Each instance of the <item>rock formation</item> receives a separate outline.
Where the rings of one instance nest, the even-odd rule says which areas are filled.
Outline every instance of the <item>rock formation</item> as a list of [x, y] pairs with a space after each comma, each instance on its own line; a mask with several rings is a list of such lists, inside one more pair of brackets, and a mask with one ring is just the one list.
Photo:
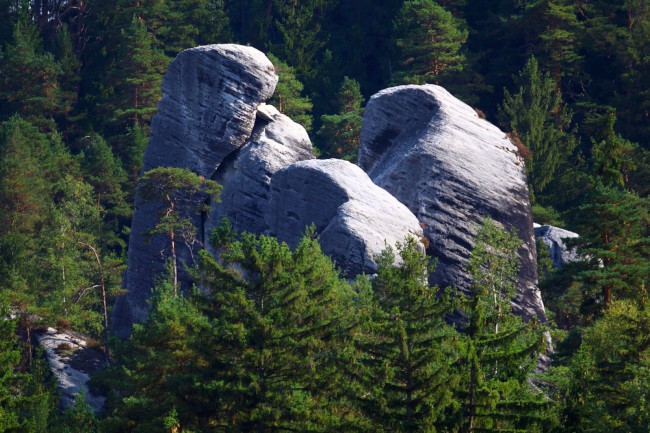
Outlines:
[[549, 249], [551, 259], [555, 268], [559, 269], [569, 262], [578, 260], [578, 256], [576, 248], [568, 248], [565, 243], [565, 240], [579, 237], [578, 234], [564, 229], [548, 225], [541, 226], [537, 225], [534, 229], [535, 237], [542, 240]]
[[501, 130], [487, 121], [480, 119], [472, 108], [455, 98], [438, 85], [402, 86], [383, 90], [372, 97], [365, 109], [359, 154], [359, 164], [369, 175], [376, 184], [384, 188], [409, 208], [424, 225], [425, 234], [429, 241], [428, 253], [439, 258], [438, 267], [432, 281], [442, 285], [452, 285], [469, 292], [470, 280], [464, 267], [468, 260], [476, 233], [484, 217], [488, 216], [506, 227], [513, 227], [524, 242], [519, 252], [521, 264], [517, 297], [513, 304], [516, 312], [524, 317], [537, 316], [545, 320], [544, 306], [539, 291], [536, 287], [537, 275], [533, 225], [523, 162], [517, 153], [517, 149]]
[[273, 177], [271, 185], [272, 194], [267, 213], [267, 219], [270, 233], [294, 247], [298, 244], [304, 232], [305, 223], [313, 223], [324, 252], [334, 259], [345, 277], [353, 277], [363, 272], [373, 274], [378, 270], [374, 258], [389, 245], [393, 248], [398, 241], [403, 241], [409, 234], [417, 238], [422, 237], [422, 230], [415, 216], [403, 205], [387, 192], [375, 185], [359, 167], [343, 160], [330, 159], [303, 161], [289, 166], [281, 170]]
[[105, 397], [93, 394], [89, 391], [88, 384], [90, 373], [105, 367], [106, 365], [104, 354], [94, 349], [88, 348], [86, 336], [68, 331], [61, 331], [53, 328], [49, 328], [45, 331], [36, 335], [39, 346], [43, 348], [45, 356], [49, 364], [58, 389], [61, 394], [61, 405], [65, 408], [72, 407], [79, 392], [83, 392], [89, 404], [95, 412], [100, 412], [104, 409]]
[[[162, 98], [151, 126], [151, 138], [144, 156], [143, 172], [156, 167], [165, 166], [188, 168], [206, 178], [213, 178], [222, 162], [244, 145], [253, 132], [258, 105], [271, 97], [278, 79], [271, 62], [259, 51], [251, 47], [228, 44], [193, 48], [180, 53], [170, 65], [162, 83]], [[163, 272], [165, 241], [158, 236], [149, 238], [144, 234], [155, 225], [160, 205], [155, 203], [144, 203], [140, 196], [136, 195], [134, 216], [132, 222], [125, 283], [128, 293], [118, 299], [114, 308], [112, 326], [114, 333], [123, 337], [129, 335], [132, 323], [146, 319], [148, 309], [147, 300], [154, 285], [154, 278]], [[180, 249], [180, 262], [190, 263], [189, 251]], [[201, 215], [193, 215], [193, 221], [198, 228], [201, 224]]]
[[[416, 217], [388, 193], [375, 185], [361, 169], [344, 161], [306, 161], [314, 158], [311, 143], [305, 129], [263, 102], [272, 95], [277, 79], [269, 61], [256, 49], [231, 45], [216, 45], [186, 50], [172, 62], [163, 82], [163, 97], [152, 125], [152, 136], [145, 155], [144, 171], [161, 166], [171, 166], [187, 168], [222, 185], [221, 202], [213, 207], [208, 215], [189, 215], [198, 229], [198, 240], [203, 243], [212, 229], [226, 216], [237, 231], [272, 234], [294, 246], [309, 224], [315, 224], [324, 251], [332, 255], [348, 277], [376, 270], [374, 256], [384, 249], [386, 242], [393, 244], [409, 235], [423, 236]], [[149, 298], [156, 276], [163, 273], [165, 242], [161, 237], [148, 238], [144, 233], [155, 226], [161, 206], [155, 203], [146, 203], [137, 195], [129, 245], [128, 266], [125, 282], [128, 293], [117, 300], [114, 310], [112, 328], [114, 334], [124, 337], [129, 335], [133, 323], [146, 320]], [[192, 264], [192, 250], [176, 243], [179, 263]], [[189, 281], [182, 272], [179, 279]]]

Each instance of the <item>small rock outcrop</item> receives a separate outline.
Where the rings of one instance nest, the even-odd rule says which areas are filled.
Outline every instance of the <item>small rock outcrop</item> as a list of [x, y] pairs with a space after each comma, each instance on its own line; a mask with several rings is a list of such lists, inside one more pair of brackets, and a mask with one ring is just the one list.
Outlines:
[[352, 277], [363, 272], [373, 274], [377, 268], [375, 257], [389, 245], [393, 247], [410, 235], [421, 239], [422, 230], [416, 217], [403, 205], [386, 191], [375, 185], [359, 167], [343, 160], [330, 159], [305, 161], [293, 164], [279, 171], [273, 178], [271, 184], [271, 198], [267, 213], [268, 231], [294, 248], [300, 240], [306, 226], [313, 223], [324, 252], [334, 259], [345, 277]]
[[576, 248], [568, 248], [565, 242], [566, 239], [571, 239], [579, 237], [578, 234], [558, 227], [547, 225], [535, 226], [534, 231], [535, 237], [542, 240], [549, 249], [551, 259], [555, 268], [559, 269], [568, 263], [579, 259], [579, 258]]
[[484, 217], [488, 216], [506, 227], [513, 227], [524, 242], [519, 252], [521, 264], [517, 297], [513, 304], [516, 312], [525, 318], [535, 316], [545, 319], [544, 307], [539, 291], [536, 287], [537, 275], [533, 223], [523, 161], [518, 155], [517, 149], [500, 129], [488, 122], [479, 118], [474, 110], [454, 97], [441, 87], [433, 85], [414, 86], [394, 87], [381, 91], [371, 98], [365, 109], [359, 154], [359, 164], [376, 184], [384, 188], [409, 208], [424, 225], [425, 235], [429, 241], [428, 253], [440, 259], [432, 282], [442, 285], [451, 285], [467, 291], [471, 290], [469, 276], [465, 269], [477, 231]]
[[106, 366], [105, 359], [103, 353], [87, 347], [87, 339], [82, 335], [67, 331], [61, 331], [53, 328], [49, 328], [36, 336], [39, 346], [43, 347], [45, 355], [61, 395], [61, 405], [65, 408], [71, 407], [74, 403], [77, 396], [80, 392], [84, 393], [89, 404], [95, 412], [102, 412], [106, 397], [90, 393], [87, 385], [90, 378], [90, 373]]

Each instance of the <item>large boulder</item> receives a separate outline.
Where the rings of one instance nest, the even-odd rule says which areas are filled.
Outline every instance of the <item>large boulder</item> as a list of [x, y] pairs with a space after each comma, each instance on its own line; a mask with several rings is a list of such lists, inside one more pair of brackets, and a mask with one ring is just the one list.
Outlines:
[[[243, 146], [251, 136], [255, 124], [258, 105], [271, 97], [278, 79], [272, 64], [263, 53], [251, 47], [228, 44], [198, 47], [181, 52], [170, 65], [162, 83], [162, 98], [151, 126], [151, 138], [144, 156], [143, 172], [158, 167], [177, 167], [188, 168], [197, 174], [209, 179], [213, 178], [222, 162]], [[134, 215], [131, 228], [125, 284], [128, 293], [117, 300], [113, 314], [113, 333], [123, 337], [129, 335], [133, 323], [145, 320], [148, 313], [148, 300], [156, 277], [163, 272], [166, 241], [161, 236], [149, 237], [144, 234], [153, 228], [159, 216], [161, 205], [157, 203], [146, 203], [136, 194]], [[189, 249], [179, 245], [178, 254], [180, 263], [190, 263], [193, 255]], [[202, 226], [201, 214], [190, 215], [197, 228]], [[198, 230], [200, 238], [204, 231]]]
[[579, 238], [578, 234], [558, 227], [547, 225], [536, 225], [534, 228], [535, 237], [542, 240], [549, 249], [551, 259], [555, 268], [559, 269], [568, 263], [580, 259], [575, 247], [571, 248], [566, 245], [566, 240], [569, 239]]
[[535, 245], [529, 196], [523, 162], [515, 146], [499, 128], [480, 118], [472, 108], [457, 99], [441, 87], [433, 85], [411, 85], [386, 89], [373, 96], [365, 109], [359, 154], [359, 164], [376, 184], [384, 188], [409, 208], [424, 225], [425, 234], [429, 241], [428, 253], [439, 259], [437, 270], [432, 279], [435, 284], [454, 286], [469, 292], [472, 286], [466, 267], [477, 231], [486, 215], [508, 228], [513, 227], [524, 242], [519, 251], [521, 263], [517, 296], [513, 304], [516, 312], [526, 318], [534, 316], [545, 319], [544, 307], [539, 291], [536, 287], [537, 277]]
[[375, 258], [388, 245], [394, 247], [396, 242], [405, 240], [408, 235], [421, 239], [422, 230], [416, 217], [408, 209], [382, 188], [375, 185], [359, 167], [343, 160], [311, 160], [295, 163], [281, 170], [271, 179], [271, 199], [266, 213], [270, 233], [294, 247], [299, 243], [307, 225], [313, 224], [322, 246], [323, 251], [334, 259], [345, 277], [352, 277], [363, 272], [373, 274], [377, 269]]

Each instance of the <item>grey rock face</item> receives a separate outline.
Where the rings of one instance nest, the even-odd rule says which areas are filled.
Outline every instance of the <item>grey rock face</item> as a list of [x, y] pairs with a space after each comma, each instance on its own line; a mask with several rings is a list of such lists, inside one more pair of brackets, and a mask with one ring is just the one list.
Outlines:
[[524, 243], [519, 252], [522, 266], [519, 276], [519, 289], [513, 305], [517, 313], [524, 317], [537, 316], [545, 320], [544, 306], [539, 291], [535, 286], [537, 279], [536, 258], [529, 198], [522, 159], [517, 155], [517, 149], [497, 127], [479, 118], [473, 109], [460, 101], [439, 86], [426, 85], [422, 86], [402, 86], [383, 90], [372, 97], [365, 109], [359, 154], [359, 164], [376, 184], [384, 188], [409, 208], [425, 226], [425, 234], [430, 242], [428, 253], [440, 259], [432, 282], [442, 285], [452, 285], [469, 292], [471, 282], [464, 267], [468, 260], [477, 231], [484, 217], [488, 216], [507, 227], [514, 227]]
[[[229, 44], [198, 47], [184, 51], [171, 63], [162, 84], [163, 95], [152, 123], [150, 141], [144, 157], [143, 172], [156, 167], [166, 166], [187, 168], [206, 178], [213, 178], [223, 161], [244, 145], [253, 132], [258, 105], [272, 95], [278, 79], [271, 62], [259, 51], [253, 48]], [[155, 226], [161, 206], [155, 203], [146, 203], [136, 194], [134, 218], [132, 222], [125, 284], [129, 292], [117, 300], [113, 314], [113, 333], [122, 337], [129, 336], [132, 323], [144, 320], [148, 313], [148, 299], [156, 277], [163, 272], [164, 257], [168, 256], [167, 241], [161, 236], [147, 237], [143, 234]], [[192, 251], [188, 248], [178, 245], [179, 263], [191, 263]], [[193, 221], [198, 228], [202, 226], [201, 215], [192, 215]]]
[[219, 224], [223, 217], [227, 217], [235, 230], [256, 233], [264, 233], [268, 229], [265, 218], [270, 197], [270, 189], [271, 177], [279, 170], [295, 162], [314, 158], [312, 144], [304, 128], [279, 112], [273, 106], [261, 104], [257, 111], [258, 121], [250, 139], [239, 151], [221, 165], [214, 179], [222, 185], [221, 203], [213, 207], [210, 215], [205, 224], [205, 232], [210, 234], [215, 224]]
[[568, 263], [580, 259], [575, 248], [568, 248], [565, 243], [565, 239], [570, 239], [579, 237], [578, 234], [558, 227], [547, 225], [542, 226], [535, 226], [534, 231], [535, 237], [542, 240], [549, 249], [552, 262], [554, 267], [559, 269]]
[[344, 276], [351, 277], [362, 272], [373, 274], [377, 269], [375, 258], [387, 245], [394, 246], [397, 241], [402, 241], [409, 235], [421, 238], [422, 230], [416, 217], [403, 205], [383, 189], [376, 186], [359, 167], [346, 161], [331, 159], [298, 162], [276, 173], [271, 182], [271, 199], [268, 207], [267, 218], [270, 233], [294, 247], [298, 244], [307, 225], [314, 224], [324, 252], [332, 257], [341, 268]]

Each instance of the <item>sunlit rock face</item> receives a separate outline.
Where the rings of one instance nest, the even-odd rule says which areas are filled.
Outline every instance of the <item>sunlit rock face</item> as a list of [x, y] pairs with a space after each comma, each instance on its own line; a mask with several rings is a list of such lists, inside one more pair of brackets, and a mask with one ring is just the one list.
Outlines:
[[416, 217], [402, 204], [387, 192], [373, 183], [359, 167], [344, 160], [331, 159], [303, 161], [281, 170], [273, 177], [271, 185], [271, 198], [267, 214], [269, 232], [295, 248], [304, 233], [305, 224], [313, 224], [322, 246], [323, 251], [334, 259], [345, 277], [352, 277], [361, 273], [372, 274], [377, 270], [376, 257], [388, 246], [395, 248], [397, 242], [402, 242], [409, 236], [421, 240], [422, 230]]
[[523, 242], [519, 252], [521, 263], [517, 296], [512, 305], [516, 312], [526, 318], [534, 316], [545, 319], [544, 307], [539, 291], [536, 287], [537, 277], [535, 245], [529, 197], [523, 163], [516, 148], [499, 128], [478, 117], [475, 110], [454, 97], [442, 87], [431, 85], [416, 86], [412, 85], [390, 88], [379, 92], [370, 99], [365, 109], [359, 154], [359, 164], [376, 184], [384, 188], [410, 209], [424, 226], [425, 235], [429, 241], [428, 253], [440, 260], [432, 281], [442, 286], [451, 285], [469, 292], [471, 283], [466, 267], [476, 234], [484, 217], [488, 216], [504, 226], [514, 228]]
[[[351, 277], [362, 272], [373, 272], [376, 268], [374, 258], [383, 248], [409, 236], [421, 237], [422, 232], [416, 218], [406, 207], [373, 183], [361, 169], [344, 161], [315, 161], [311, 142], [304, 128], [263, 102], [272, 95], [277, 79], [270, 62], [262, 53], [252, 48], [233, 45], [213, 45], [184, 51], [172, 62], [163, 82], [163, 98], [152, 124], [151, 138], [145, 156], [143, 171], [166, 166], [187, 168], [199, 175], [222, 184], [221, 202], [213, 204], [208, 214], [194, 210], [186, 213], [197, 228], [197, 241], [192, 248], [177, 242], [176, 249], [180, 266], [193, 264], [197, 249], [203, 246], [209, 248], [209, 235], [225, 216], [237, 231], [273, 235], [295, 246], [308, 225], [315, 224], [323, 250], [332, 256], [345, 275]], [[161, 203], [146, 203], [137, 194], [130, 238], [125, 286], [128, 292], [117, 300], [112, 319], [112, 334], [125, 337], [130, 334], [133, 323], [144, 321], [148, 314], [148, 300], [157, 278], [164, 273], [164, 261], [169, 255], [168, 240], [162, 236], [148, 237], [145, 233], [154, 227], [163, 208]], [[182, 267], [179, 277], [182, 287], [192, 283]]]
[[295, 162], [314, 159], [313, 148], [308, 135], [304, 128], [279, 112], [273, 106], [262, 104], [258, 109], [256, 125], [249, 140], [240, 150], [222, 163], [214, 178], [218, 182], [223, 186], [220, 203], [212, 207], [210, 215], [205, 224], [205, 232], [210, 233], [215, 225], [219, 224], [223, 217], [227, 217], [236, 231], [246, 231], [254, 233], [265, 233], [268, 229], [266, 217], [270, 193], [271, 179], [277, 171]]

